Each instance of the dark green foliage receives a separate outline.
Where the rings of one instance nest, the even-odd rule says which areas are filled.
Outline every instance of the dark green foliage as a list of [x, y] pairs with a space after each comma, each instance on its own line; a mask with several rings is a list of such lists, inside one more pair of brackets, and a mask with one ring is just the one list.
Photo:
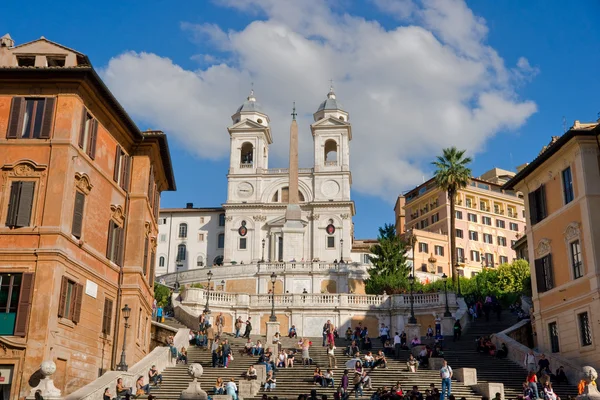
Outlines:
[[378, 244], [372, 246], [370, 250], [373, 255], [370, 258], [373, 266], [369, 271], [370, 278], [365, 281], [366, 288], [366, 292], [370, 294], [382, 294], [384, 291], [389, 294], [398, 293], [409, 286], [407, 279], [410, 270], [407, 264], [407, 259], [406, 255], [407, 247], [396, 234], [394, 225], [390, 224], [386, 224], [379, 228]]

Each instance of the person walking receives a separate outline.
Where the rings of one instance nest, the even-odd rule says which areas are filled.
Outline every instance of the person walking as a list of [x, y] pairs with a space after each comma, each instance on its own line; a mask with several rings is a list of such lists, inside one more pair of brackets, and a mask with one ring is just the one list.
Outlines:
[[236, 321], [234, 326], [235, 330], [235, 338], [239, 338], [240, 336], [240, 332], [243, 325], [243, 322], [241, 317], [238, 317], [238, 318]]
[[156, 322], [162, 322], [163, 313], [163, 309], [161, 304], [159, 304], [157, 309], [156, 312]]
[[442, 382], [442, 388], [440, 394], [440, 400], [444, 400], [445, 395], [449, 398], [451, 394], [451, 380], [453, 373], [452, 369], [444, 358], [443, 364], [440, 370], [440, 375]]
[[528, 353], [526, 355], [524, 359], [524, 365], [528, 372], [531, 371], [535, 371], [536, 369], [536, 363], [535, 356], [533, 350], [530, 349]]
[[397, 359], [400, 358], [400, 354], [402, 346], [400, 336], [398, 332], [395, 332], [395, 335], [393, 339], [394, 340], [393, 345], [394, 343], [395, 356]]
[[329, 343], [327, 351], [328, 360], [329, 364], [329, 368], [337, 368], [337, 361], [334, 353], [336, 348], [333, 343]]
[[248, 317], [247, 321], [246, 319], [246, 324], [245, 331], [243, 337], [246, 338], [250, 338], [250, 335], [252, 330], [251, 317]]
[[229, 357], [231, 353], [231, 348], [229, 344], [227, 339], [225, 339], [222, 344], [222, 361], [224, 368], [228, 368], [229, 358]]
[[207, 347], [207, 348], [212, 349], [212, 346], [215, 340], [215, 336], [214, 327], [213, 329], [212, 325], [208, 325], [208, 328], [206, 329]]
[[530, 370], [528, 373], [527, 379], [526, 380], [529, 387], [533, 393], [535, 397], [535, 399], [539, 399], [538, 382], [535, 370]]
[[223, 332], [224, 322], [224, 317], [222, 311], [216, 318], [215, 323], [217, 330], [217, 335], [221, 337]]
[[460, 322], [461, 321], [457, 319], [454, 324], [453, 331], [454, 334], [453, 339], [454, 342], [459, 341], [461, 337], [462, 331], [462, 327]]
[[303, 338], [300, 342], [300, 344], [302, 352], [302, 362], [303, 366], [310, 365], [310, 356], [309, 354], [310, 342], [308, 338]]

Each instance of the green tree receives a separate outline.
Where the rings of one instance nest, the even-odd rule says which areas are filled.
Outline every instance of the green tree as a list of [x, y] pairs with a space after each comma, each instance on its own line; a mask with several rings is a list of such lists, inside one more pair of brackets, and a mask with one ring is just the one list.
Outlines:
[[386, 224], [379, 228], [378, 243], [370, 248], [370, 251], [373, 255], [369, 257], [373, 265], [369, 270], [369, 277], [365, 282], [365, 288], [367, 293], [372, 294], [382, 294], [384, 290], [387, 294], [397, 293], [408, 286], [407, 279], [410, 269], [407, 263], [407, 248], [404, 242], [396, 235], [396, 231], [394, 225], [390, 224]]
[[158, 305], [164, 306], [168, 304], [168, 298], [170, 294], [170, 290], [168, 287], [158, 283], [154, 283], [154, 297], [157, 301]]
[[467, 166], [473, 160], [469, 157], [464, 157], [466, 150], [459, 150], [454, 146], [450, 148], [443, 149], [443, 155], [437, 157], [437, 161], [431, 163], [437, 167], [434, 176], [436, 183], [439, 187], [447, 192], [450, 203], [450, 229], [449, 233], [450, 239], [450, 253], [452, 269], [452, 278], [453, 282], [458, 276], [456, 254], [455, 219], [456, 215], [455, 210], [455, 203], [458, 190], [467, 186], [471, 178], [471, 169]]

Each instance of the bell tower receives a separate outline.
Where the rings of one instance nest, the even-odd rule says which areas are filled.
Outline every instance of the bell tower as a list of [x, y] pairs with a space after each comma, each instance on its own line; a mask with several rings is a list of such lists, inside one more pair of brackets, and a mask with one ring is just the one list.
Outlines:
[[263, 111], [261, 105], [256, 101], [253, 89], [246, 100], [237, 110], [232, 116], [233, 125], [228, 128], [230, 136], [230, 163], [229, 174], [255, 174], [268, 167], [268, 145], [272, 143], [269, 118]]

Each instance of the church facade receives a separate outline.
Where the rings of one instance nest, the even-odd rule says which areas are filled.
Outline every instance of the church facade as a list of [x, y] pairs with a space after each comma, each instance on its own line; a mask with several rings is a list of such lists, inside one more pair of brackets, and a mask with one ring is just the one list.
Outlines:
[[[290, 168], [269, 169], [269, 147], [273, 141], [269, 118], [252, 93], [232, 117], [233, 124], [228, 128], [231, 144], [227, 200], [223, 207], [225, 211], [225, 230], [224, 263], [250, 264], [260, 262], [301, 262], [316, 261], [321, 262], [350, 261], [353, 235], [352, 218], [355, 212], [354, 203], [351, 199], [350, 144], [352, 133], [349, 115], [337, 100], [334, 92], [332, 88], [313, 116], [315, 121], [309, 127], [313, 138], [314, 162], [313, 168], [297, 168], [297, 141], [290, 140]], [[293, 202], [294, 196], [290, 194], [290, 186], [295, 187], [295, 174], [297, 174], [297, 195], [299, 211], [294, 218], [294, 226], [290, 225], [289, 203]], [[293, 120], [292, 130], [297, 125]]]

